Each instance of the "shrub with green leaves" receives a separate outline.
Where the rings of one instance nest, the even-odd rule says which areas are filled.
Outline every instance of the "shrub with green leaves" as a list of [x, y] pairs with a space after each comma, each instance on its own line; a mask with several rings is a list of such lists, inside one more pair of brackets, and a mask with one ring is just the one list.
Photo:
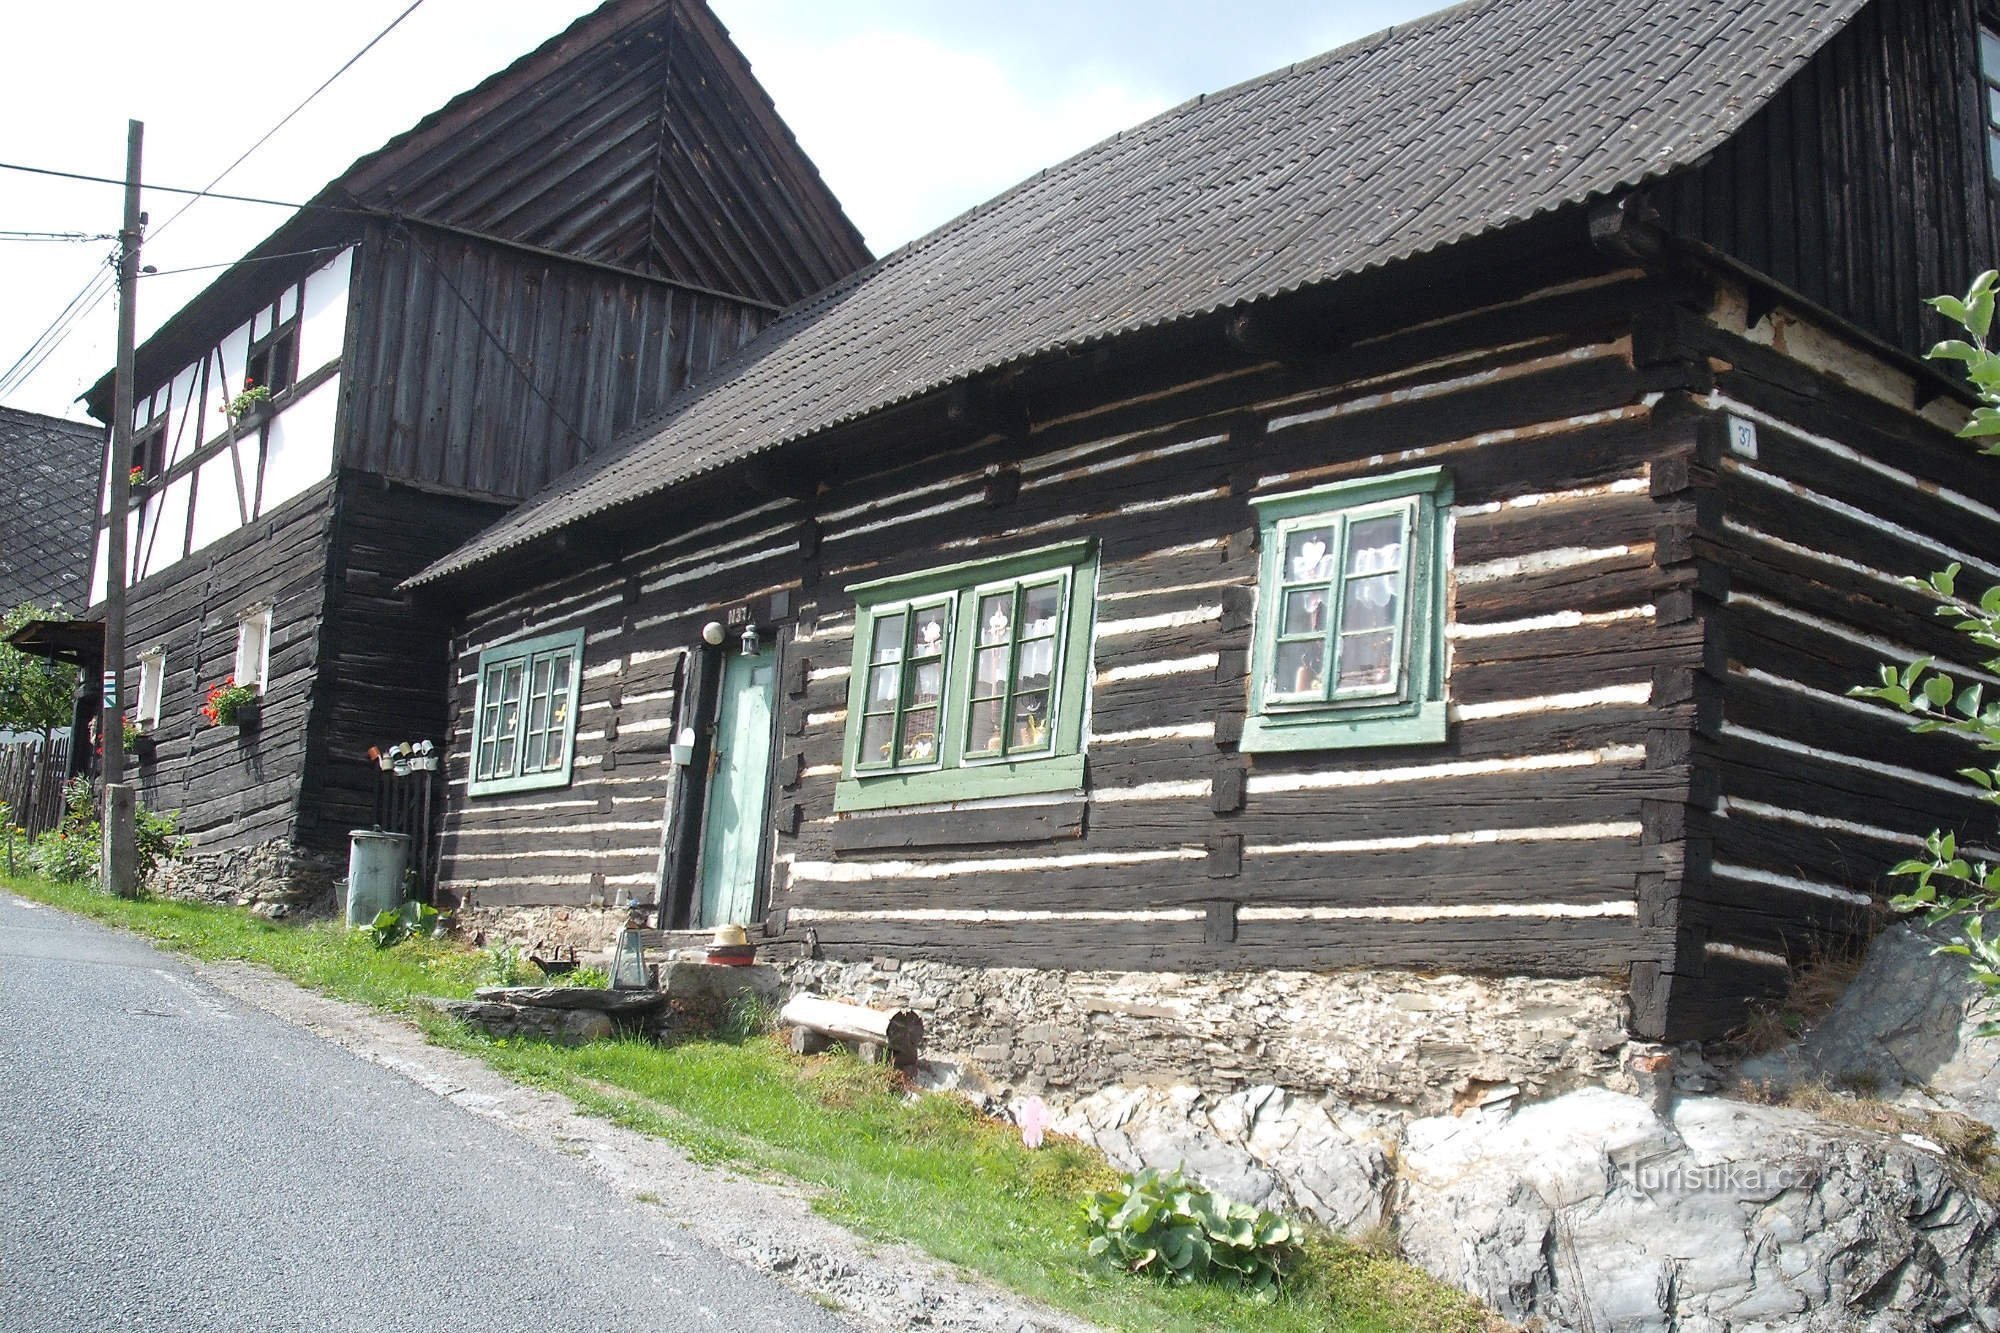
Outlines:
[[[57, 827], [42, 834], [27, 851], [26, 863], [34, 872], [61, 883], [95, 883], [99, 877], [103, 830], [96, 804], [97, 791], [90, 779], [78, 776], [64, 783], [65, 812]], [[184, 854], [189, 840], [179, 834], [179, 811], [156, 812], [139, 805], [135, 810], [136, 867], [140, 884], [147, 882], [162, 862]]]
[[528, 960], [523, 950], [517, 946], [509, 945], [486, 949], [481, 978], [483, 984], [513, 987], [531, 984], [541, 973]]
[[[1914, 888], [1892, 900], [1898, 909], [1925, 912], [1928, 925], [1952, 924], [1959, 932], [1936, 952], [1963, 956], [1989, 1001], [2000, 1005], [2000, 938], [1989, 934], [1984, 917], [2000, 911], [2000, 866], [1964, 857], [1954, 833], [1935, 829], [1926, 840], [1922, 856], [1900, 862], [1890, 873], [1915, 879]], [[1933, 658], [1923, 657], [1901, 665], [1882, 665], [1878, 684], [1849, 691], [1854, 695], [1878, 699], [1917, 719], [1914, 731], [1951, 733], [1972, 742], [1988, 754], [2000, 753], [2000, 690], [1990, 700], [1982, 684], [1960, 682], [1937, 667]], [[2000, 353], [1989, 347], [2000, 274], [1990, 270], [1978, 276], [1963, 297], [1935, 297], [1929, 304], [1966, 331], [1967, 338], [1941, 341], [1928, 354], [1931, 359], [1959, 362], [1981, 402], [1958, 435], [1979, 441], [1982, 454], [2000, 454]], [[1950, 621], [1986, 672], [2000, 672], [2000, 587], [1991, 587], [1975, 597], [1958, 589], [1961, 567], [1955, 563], [1924, 580], [1904, 579], [1905, 585], [1929, 598], [1935, 615]], [[2000, 762], [1959, 768], [1958, 773], [1978, 790], [1967, 794], [2000, 807]], [[1988, 1021], [1979, 1028], [1983, 1036], [2000, 1036], [2000, 1021]]]
[[376, 948], [389, 948], [409, 938], [427, 938], [444, 933], [445, 926], [442, 916], [434, 906], [414, 901], [406, 901], [396, 908], [386, 908], [379, 913], [369, 927]]
[[1121, 1187], [1098, 1192], [1087, 1202], [1088, 1252], [1093, 1258], [1110, 1259], [1128, 1271], [1171, 1284], [1210, 1282], [1242, 1288], [1258, 1300], [1273, 1300], [1301, 1256], [1295, 1227], [1274, 1213], [1220, 1198], [1204, 1187], [1187, 1181], [1180, 1171], [1164, 1172], [1148, 1169], [1124, 1180]]

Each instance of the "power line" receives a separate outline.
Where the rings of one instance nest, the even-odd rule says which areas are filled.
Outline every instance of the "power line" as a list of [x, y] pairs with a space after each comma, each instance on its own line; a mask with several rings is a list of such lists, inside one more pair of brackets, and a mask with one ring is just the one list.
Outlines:
[[[188, 196], [187, 201], [153, 232], [155, 238], [203, 197], [301, 210], [309, 205], [215, 192], [215, 187], [419, 8], [424, 0], [411, 0], [410, 4], [298, 104], [200, 190], [150, 185], [143, 187], [164, 193]], [[44, 332], [0, 378], [0, 393], [9, 392], [37, 372], [78, 322], [89, 315], [114, 285], [108, 281], [91, 296], [92, 288], [105, 277], [99, 272]], [[124, 185], [122, 180], [2, 162], [0, 168], [60, 178]]]
[[411, 0], [410, 4], [370, 40], [215, 177], [202, 191], [196, 193], [152, 233], [155, 238], [196, 203], [275, 135], [322, 93], [350, 69], [422, 4], [425, 0]]
[[[106, 277], [107, 269], [101, 268], [96, 270], [53, 320], [0, 376], [0, 394], [11, 392], [36, 371], [54, 348], [60, 344], [75, 321], [93, 310], [111, 286]], [[111, 263], [111, 257], [107, 256], [106, 263]]]
[[93, 234], [78, 232], [56, 232], [0, 229], [0, 241], [92, 242], [117, 239], [115, 234]]
[[249, 257], [213, 264], [197, 265], [165, 270], [143, 269], [140, 276], [147, 278], [167, 276], [296, 258], [304, 258], [338, 251], [347, 248], [347, 242], [300, 251]]
[[[324, 208], [331, 206], [303, 204], [264, 198], [161, 185], [146, 182], [143, 189], [151, 192], [207, 198], [296, 209], [312, 207]], [[124, 182], [120, 179], [0, 161], [0, 169], [85, 182], [122, 186]]]

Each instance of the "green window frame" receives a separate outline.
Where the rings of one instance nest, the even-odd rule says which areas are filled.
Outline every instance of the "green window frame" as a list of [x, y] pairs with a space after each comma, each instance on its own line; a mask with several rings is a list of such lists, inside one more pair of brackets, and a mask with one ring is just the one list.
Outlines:
[[584, 632], [580, 629], [496, 645], [480, 653], [474, 711], [469, 794], [473, 796], [566, 786], [571, 778]]
[[1442, 467], [1428, 467], [1252, 499], [1260, 527], [1260, 560], [1250, 706], [1239, 748], [1253, 752], [1437, 743], [1447, 738], [1444, 656], [1451, 481]]
[[1981, 23], [1978, 33], [1979, 71], [1979, 90], [1984, 114], [1982, 120], [1987, 147], [1989, 182], [2000, 182], [2000, 32], [1991, 23]]
[[1088, 690], [1096, 579], [1095, 543], [1074, 541], [999, 558], [975, 561], [849, 586], [856, 608], [841, 781], [836, 784], [835, 809], [844, 811], [1082, 788], [1084, 775], [1083, 718]]

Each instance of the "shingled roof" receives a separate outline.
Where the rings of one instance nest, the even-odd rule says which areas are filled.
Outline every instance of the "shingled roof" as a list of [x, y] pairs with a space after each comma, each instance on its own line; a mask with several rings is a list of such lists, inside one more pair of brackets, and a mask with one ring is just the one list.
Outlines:
[[44, 606], [59, 601], [76, 611], [88, 604], [93, 522], [100, 482], [105, 433], [100, 427], [0, 406], [0, 508], [7, 516], [0, 524], [0, 613], [28, 601]]
[[718, 377], [410, 582], [434, 582], [633, 498], [665, 491], [704, 472], [980, 374], [1103, 339], [1340, 279], [1624, 189], [1693, 164], [1739, 129], [1867, 0], [1476, 0], [1178, 107], [1047, 170], [790, 310]]

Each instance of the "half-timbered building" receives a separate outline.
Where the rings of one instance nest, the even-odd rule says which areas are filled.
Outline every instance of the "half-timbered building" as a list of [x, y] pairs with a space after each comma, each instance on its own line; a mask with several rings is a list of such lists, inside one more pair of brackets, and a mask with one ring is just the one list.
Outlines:
[[[434, 616], [415, 614], [397, 584], [607, 444], [751, 339], [784, 307], [867, 261], [865, 246], [702, 0], [613, 0], [347, 169], [138, 348], [133, 446], [110, 467], [131, 470], [127, 699], [136, 704], [141, 800], [180, 812], [197, 854], [183, 875], [224, 890], [303, 876], [306, 894], [342, 861], [349, 831], [376, 817], [373, 747], [438, 736], [444, 727], [444, 635]], [[209, 690], [229, 677], [260, 692], [254, 725], [214, 725], [201, 711]], [[112, 411], [109, 376], [86, 397], [101, 420]], [[99, 539], [94, 600], [103, 598], [106, 559]]]
[[[1883, 872], [1925, 828], [1975, 818], [1950, 774], [1963, 757], [1846, 692], [1888, 658], [1964, 652], [1901, 580], [1953, 561], [2000, 581], [2000, 477], [1951, 438], [1969, 400], [1920, 354], [1941, 331], [1920, 304], [1995, 260], [2000, 34], [1965, 0], [1477, 0], [1175, 109], [1050, 169], [793, 309], [712, 381], [414, 579], [413, 588], [463, 612], [456, 656], [442, 883], [491, 918], [648, 899], [668, 929], [744, 921], [774, 956], [895, 972], [944, 968], [988, 1011], [983, 1059], [1018, 1076], [1119, 1013], [1188, 1036], [1191, 1010], [1247, 972], [1383, 969], [1547, 979], [1624, 996], [1631, 1035], [1672, 1039], [1725, 1031], [1807, 957], [1865, 936], [1885, 908]], [[1312, 1002], [1250, 1016], [1196, 1054], [1239, 1075], [1314, 1084], [1315, 1072], [1268, 1067]], [[1093, 978], [1055, 1008], [1000, 1014], [1025, 991], [978, 987], [992, 972]]]

